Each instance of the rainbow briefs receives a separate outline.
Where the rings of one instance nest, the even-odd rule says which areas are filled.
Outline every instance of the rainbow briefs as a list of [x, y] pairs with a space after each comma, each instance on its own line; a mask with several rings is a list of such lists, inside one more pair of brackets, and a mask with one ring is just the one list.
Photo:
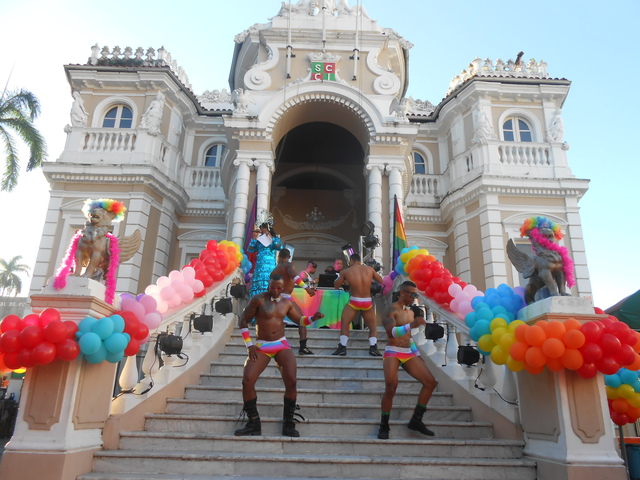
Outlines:
[[291, 349], [291, 347], [285, 336], [280, 339], [275, 341], [256, 340], [256, 350], [261, 353], [273, 358], [282, 350]]
[[395, 346], [387, 345], [384, 352], [383, 358], [393, 357], [399, 359], [401, 365], [405, 363], [409, 360], [420, 355], [415, 344], [412, 339], [410, 347], [399, 347]]
[[359, 310], [364, 311], [371, 309], [373, 304], [371, 299], [369, 296], [368, 298], [350, 297], [348, 304], [355, 310]]

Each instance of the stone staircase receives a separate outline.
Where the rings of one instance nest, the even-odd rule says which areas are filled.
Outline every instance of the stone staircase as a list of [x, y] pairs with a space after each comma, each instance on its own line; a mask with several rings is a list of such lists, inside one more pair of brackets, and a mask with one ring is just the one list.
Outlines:
[[[262, 437], [235, 437], [232, 432], [245, 423], [238, 420], [242, 409], [241, 379], [246, 350], [237, 329], [226, 349], [211, 366], [210, 372], [202, 374], [200, 384], [187, 387], [184, 398], [168, 400], [165, 414], [147, 414], [144, 431], [122, 433], [118, 450], [95, 453], [94, 472], [80, 476], [77, 480], [192, 480], [241, 478], [346, 479], [460, 479], [531, 480], [536, 478], [536, 463], [522, 457], [522, 441], [494, 439], [492, 426], [489, 422], [474, 421], [470, 407], [452, 406], [452, 394], [435, 390], [425, 415], [425, 424], [435, 432], [435, 437], [425, 437], [406, 428], [416, 402], [420, 385], [402, 370], [390, 422], [390, 440], [377, 440], [381, 396], [384, 389], [382, 358], [368, 356], [367, 331], [352, 331], [347, 357], [330, 356], [337, 344], [338, 334], [335, 330], [309, 330], [309, 348], [316, 353], [312, 356], [298, 356], [298, 403], [306, 421], [297, 425], [302, 437], [292, 438], [281, 436], [284, 385], [273, 361], [257, 383], [258, 408], [262, 421]], [[297, 354], [298, 334], [296, 329], [287, 329], [287, 336]], [[380, 349], [384, 347], [385, 331], [379, 331]]]

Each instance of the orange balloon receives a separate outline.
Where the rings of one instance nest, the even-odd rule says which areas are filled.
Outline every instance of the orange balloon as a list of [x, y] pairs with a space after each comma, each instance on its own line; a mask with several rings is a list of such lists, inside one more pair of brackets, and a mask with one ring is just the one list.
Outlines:
[[525, 324], [521, 324], [515, 329], [514, 333], [516, 340], [526, 343], [526, 333], [530, 327], [529, 325]]
[[640, 369], [640, 355], [636, 355], [635, 357], [635, 361], [630, 365], [624, 367], [628, 369], [628, 370], [635, 371], [639, 371]]
[[525, 363], [525, 368], [527, 372], [533, 375], [535, 375], [539, 374], [543, 371], [544, 367], [545, 366], [535, 367], [531, 366]]
[[530, 348], [528, 344], [524, 343], [525, 342], [515, 341], [511, 346], [509, 350], [509, 354], [515, 361], [522, 362], [525, 360], [525, 356], [528, 349]]
[[584, 334], [580, 330], [576, 329], [570, 329], [572, 330], [567, 330], [562, 339], [567, 348], [577, 349], [583, 346], [586, 340]]
[[563, 322], [557, 321], [550, 321], [544, 328], [546, 334], [548, 338], [553, 338], [562, 339], [566, 332], [566, 328]]
[[640, 408], [634, 407], [630, 405], [629, 408], [626, 413], [629, 417], [635, 421], [636, 420], [640, 417]]
[[547, 358], [540, 347], [532, 346], [527, 351], [525, 355], [525, 364], [535, 368], [543, 367], [547, 363]]
[[556, 372], [560, 371], [564, 369], [564, 366], [560, 358], [548, 358], [547, 360], [546, 367], [550, 370]]
[[564, 343], [560, 339], [553, 337], [546, 339], [543, 343], [541, 348], [544, 354], [551, 359], [559, 359], [564, 354], [566, 349]]
[[617, 398], [613, 400], [612, 401], [611, 406], [613, 410], [619, 413], [625, 413], [629, 410], [630, 406], [626, 399], [622, 398]]
[[565, 352], [561, 358], [563, 364], [566, 369], [571, 370], [577, 370], [583, 365], [584, 361], [582, 355], [578, 349], [566, 348]]
[[549, 322], [545, 320], [540, 320], [536, 322], [535, 325], [542, 327], [544, 329], [545, 329]]
[[431, 263], [432, 263], [436, 261], [436, 257], [432, 255], [427, 255], [424, 259]]
[[527, 330], [525, 334], [525, 338], [527, 343], [534, 347], [540, 347], [547, 338], [545, 331], [542, 326], [539, 325], [540, 321], [538, 323], [532, 326]]
[[569, 320], [564, 321], [564, 325], [567, 331], [572, 330], [580, 330], [582, 323], [578, 320], [573, 318], [567, 319]]

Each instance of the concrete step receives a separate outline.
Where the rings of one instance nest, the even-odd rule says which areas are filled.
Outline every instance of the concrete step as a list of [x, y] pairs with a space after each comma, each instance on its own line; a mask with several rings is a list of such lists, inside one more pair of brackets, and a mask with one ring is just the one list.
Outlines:
[[[234, 431], [244, 425], [245, 421], [236, 416], [197, 415], [153, 414], [146, 414], [145, 419], [145, 430], [159, 432], [201, 433], [221, 435], [232, 435]], [[336, 419], [314, 418], [298, 424], [298, 429], [303, 436], [314, 437], [376, 437], [379, 425], [379, 418], [362, 418], [356, 417], [348, 419]], [[432, 420], [426, 417], [425, 424], [434, 431], [437, 438], [477, 439], [493, 438], [493, 431], [491, 423], [487, 422], [453, 421]], [[261, 415], [262, 431], [264, 435], [280, 435], [282, 426], [281, 416], [267, 417]], [[391, 421], [392, 434], [394, 438], [423, 438], [421, 435], [406, 428], [406, 421]]]
[[111, 472], [137, 472], [165, 474], [184, 474], [188, 464], [189, 475], [207, 476], [211, 473], [240, 477], [251, 476], [259, 472], [261, 476], [278, 478], [307, 475], [312, 472], [325, 478], [360, 478], [364, 477], [380, 479], [398, 478], [407, 479], [424, 479], [427, 475], [431, 478], [458, 480], [468, 478], [497, 480], [532, 480], [536, 478], [535, 463], [524, 459], [441, 458], [428, 456], [410, 457], [339, 455], [265, 455], [246, 452], [205, 452], [171, 451], [153, 452], [138, 450], [97, 452], [95, 456], [94, 466], [97, 471], [107, 470]]
[[[346, 419], [357, 418], [380, 419], [380, 404], [334, 403], [330, 404], [319, 402], [299, 402], [300, 412], [307, 420], [318, 419]], [[220, 415], [239, 416], [242, 411], [242, 404], [237, 401], [242, 398], [240, 391], [231, 399], [225, 400], [221, 399], [207, 400], [171, 399], [167, 401], [167, 413], [178, 415]], [[471, 420], [471, 408], [466, 406], [434, 406], [430, 404], [425, 415], [425, 420], [457, 421], [462, 422]], [[261, 417], [281, 417], [283, 410], [283, 391], [277, 392], [277, 398], [268, 397], [261, 390], [259, 398], [258, 409]], [[413, 413], [415, 402], [415, 397], [412, 405], [396, 405], [391, 414], [391, 419], [400, 419], [408, 421]]]
[[[345, 404], [372, 405], [380, 405], [383, 390], [377, 393], [368, 391], [356, 390], [326, 390], [314, 388], [298, 388], [298, 403], [319, 403], [339, 405]], [[185, 391], [185, 397], [189, 400], [212, 400], [236, 402], [241, 405], [242, 393], [242, 385], [237, 384], [236, 386], [212, 386], [194, 385], [188, 386]], [[258, 387], [258, 405], [263, 402], [282, 402], [284, 391], [284, 383], [277, 387], [270, 388]], [[418, 391], [414, 392], [397, 392], [393, 400], [393, 405], [415, 405], [418, 397]], [[435, 392], [429, 405], [437, 405], [442, 402], [436, 401], [441, 396], [439, 392]], [[451, 399], [451, 395], [445, 395], [443, 404]]]
[[301, 437], [293, 439], [281, 436], [263, 436], [241, 437], [224, 435], [160, 432], [126, 432], [122, 435], [120, 449], [125, 450], [171, 451], [179, 444], [183, 450], [194, 452], [242, 452], [246, 451], [268, 455], [290, 454], [297, 455], [342, 455], [416, 457], [427, 455], [433, 457], [478, 458], [522, 458], [522, 442], [517, 441], [489, 439], [471, 440], [417, 438], [380, 440], [369, 437], [351, 437], [347, 439], [339, 437]]

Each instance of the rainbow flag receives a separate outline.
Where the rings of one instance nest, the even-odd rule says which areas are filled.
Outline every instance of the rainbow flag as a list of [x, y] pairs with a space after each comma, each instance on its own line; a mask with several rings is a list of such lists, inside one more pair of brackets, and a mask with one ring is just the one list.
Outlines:
[[393, 257], [392, 267], [395, 268], [397, 262], [401, 251], [408, 246], [406, 236], [401, 210], [396, 196], [394, 194], [394, 229], [393, 252], [392, 259]]

